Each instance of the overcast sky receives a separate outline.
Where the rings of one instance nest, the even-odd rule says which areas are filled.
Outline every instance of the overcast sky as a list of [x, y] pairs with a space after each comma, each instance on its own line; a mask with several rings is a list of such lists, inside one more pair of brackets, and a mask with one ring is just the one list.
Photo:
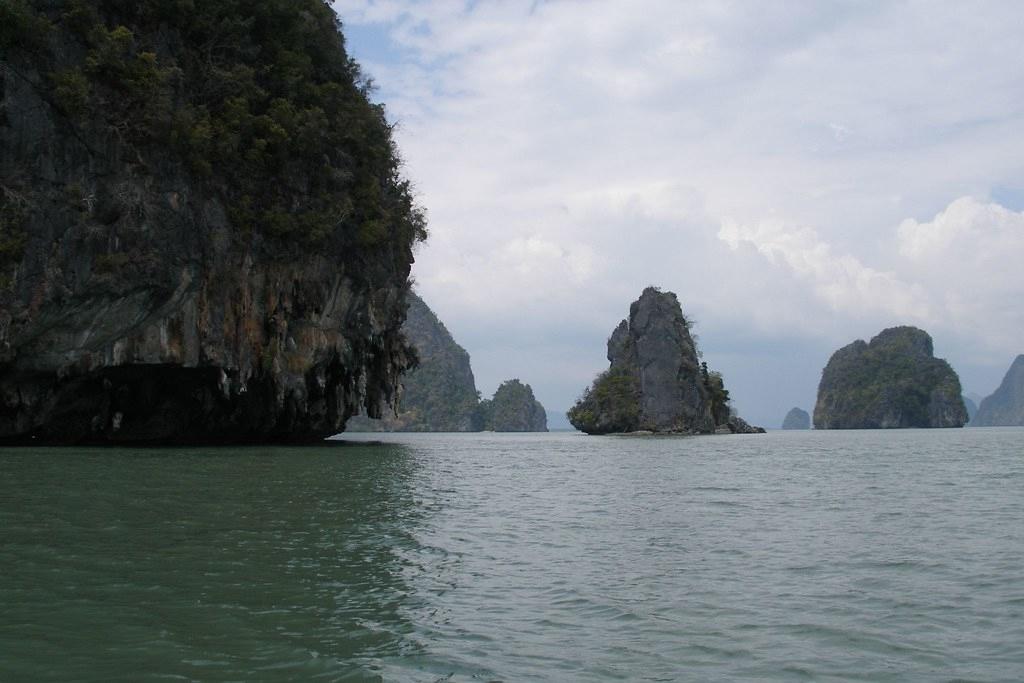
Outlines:
[[394, 123], [400, 151], [429, 218], [431, 237], [419, 250], [413, 272], [419, 292], [471, 356], [478, 387], [486, 395], [511, 376], [531, 384], [554, 426], [595, 374], [607, 367], [605, 340], [647, 284], [677, 292], [710, 367], [721, 370], [739, 413], [755, 423], [775, 428], [793, 405], [812, 411], [821, 370], [834, 349], [898, 323], [917, 325], [932, 333], [937, 354], [950, 360], [967, 392], [991, 394], [1024, 342], [1024, 2], [688, 2], [664, 0], [602, 2], [342, 0], [336, 2], [351, 52], [373, 79]]

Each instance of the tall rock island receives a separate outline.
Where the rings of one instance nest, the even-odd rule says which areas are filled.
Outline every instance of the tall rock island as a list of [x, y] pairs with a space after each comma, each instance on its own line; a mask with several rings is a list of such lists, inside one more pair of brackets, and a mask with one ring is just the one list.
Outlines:
[[864, 429], [924, 427], [962, 427], [967, 420], [959, 378], [947, 362], [934, 357], [932, 339], [925, 331], [908, 326], [885, 329], [868, 343], [858, 340], [836, 351], [832, 356], [823, 371], [814, 412], [814, 424], [817, 429]]
[[419, 296], [412, 292], [408, 294], [409, 309], [402, 331], [418, 355], [418, 365], [403, 376], [401, 397], [398, 403], [398, 411], [385, 411], [379, 420], [360, 416], [352, 418], [346, 428], [351, 431], [405, 431], [458, 432], [477, 431], [482, 428], [479, 417], [479, 395], [477, 391], [468, 353], [454, 339], [446, 327]]
[[374, 416], [395, 399], [399, 376], [414, 360], [400, 332], [414, 243], [425, 235], [423, 218], [411, 199], [381, 106], [371, 103], [357, 65], [347, 55], [336, 15], [322, 0], [175, 3], [81, 0], [71, 3], [4, 0], [0, 13], [0, 443], [157, 443], [307, 441], [337, 433], [359, 408]]
[[1011, 365], [997, 390], [991, 395], [983, 399], [971, 423], [972, 426], [1024, 426], [1024, 355], [1018, 355]]
[[801, 408], [795, 407], [789, 411], [785, 417], [781, 427], [784, 430], [805, 430], [810, 429], [811, 423], [811, 419], [809, 413]]
[[749, 425], [731, 414], [728, 403], [729, 398], [720, 373], [708, 372], [706, 365], [699, 362], [697, 347], [676, 295], [649, 286], [630, 307], [629, 319], [622, 320], [607, 342], [609, 369], [598, 376], [568, 413], [569, 421], [578, 429], [590, 434], [598, 434], [642, 431], [690, 434], [763, 430]]

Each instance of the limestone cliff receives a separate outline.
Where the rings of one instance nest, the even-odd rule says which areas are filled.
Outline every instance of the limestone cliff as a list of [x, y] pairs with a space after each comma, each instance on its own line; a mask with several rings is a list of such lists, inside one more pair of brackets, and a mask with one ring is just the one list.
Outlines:
[[789, 411], [785, 417], [781, 427], [784, 430], [803, 430], [810, 429], [811, 423], [810, 415], [805, 411], [795, 406]]
[[480, 423], [483, 429], [498, 432], [547, 432], [546, 413], [542, 405], [537, 401], [529, 384], [524, 384], [518, 379], [512, 379], [501, 383], [491, 400], [482, 401], [479, 408]]
[[973, 420], [978, 410], [978, 404], [966, 394], [962, 396], [969, 423]]
[[349, 420], [347, 430], [358, 431], [462, 432], [487, 430], [494, 431], [547, 431], [546, 414], [543, 407], [535, 398], [531, 386], [514, 379], [502, 383], [491, 399], [481, 401], [476, 387], [468, 353], [456, 342], [445, 326], [419, 296], [410, 292], [408, 314], [402, 330], [419, 359], [418, 366], [403, 376], [401, 397], [396, 411], [387, 411], [377, 420], [360, 415]]
[[593, 434], [641, 431], [664, 433], [714, 433], [719, 426], [723, 431], [740, 432], [761, 431], [732, 416], [728, 406], [729, 397], [720, 374], [708, 371], [706, 365], [699, 362], [696, 346], [676, 295], [649, 286], [631, 306], [629, 318], [621, 322], [608, 340], [609, 370], [599, 375], [568, 414], [570, 422], [579, 430]]
[[762, 427], [751, 425], [737, 415], [731, 414], [724, 424], [716, 425], [715, 434], [757, 434], [766, 433], [766, 430]]
[[334, 13], [319, 0], [185, 3], [89, 1], [58, 3], [6, 0], [0, 14], [0, 443], [46, 443], [302, 441], [335, 434], [360, 407], [374, 415], [394, 400], [399, 375], [414, 360], [400, 333], [413, 243], [424, 235], [422, 218], [411, 201], [381, 108], [369, 102], [356, 65], [348, 58]]
[[418, 355], [419, 364], [402, 378], [402, 391], [397, 413], [386, 410], [379, 420], [361, 416], [351, 418], [346, 429], [350, 431], [419, 431], [458, 432], [475, 431], [481, 428], [478, 417], [478, 395], [468, 353], [455, 341], [445, 326], [419, 296], [410, 292], [408, 314], [402, 328], [404, 334]]
[[982, 400], [977, 413], [971, 423], [972, 426], [1024, 426], [1024, 355], [1018, 355], [1011, 365], [997, 390], [991, 395]]
[[925, 427], [961, 427], [967, 422], [967, 414], [962, 399], [959, 378], [946, 361], [934, 358], [932, 339], [924, 330], [906, 326], [885, 329], [868, 343], [858, 340], [834, 352], [822, 373], [814, 415], [816, 429], [863, 429]]

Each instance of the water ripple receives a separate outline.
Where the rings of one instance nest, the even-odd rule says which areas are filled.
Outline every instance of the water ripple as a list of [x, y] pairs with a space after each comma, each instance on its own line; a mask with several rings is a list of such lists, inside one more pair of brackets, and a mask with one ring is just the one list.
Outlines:
[[976, 429], [896, 432], [777, 432], [755, 438], [603, 439], [573, 435], [373, 435], [390, 443], [329, 448], [150, 451], [11, 450], [0, 453], [0, 680], [662, 681], [693, 680], [824, 681], [1018, 681], [1024, 679], [1024, 465], [1021, 458], [1024, 430]]

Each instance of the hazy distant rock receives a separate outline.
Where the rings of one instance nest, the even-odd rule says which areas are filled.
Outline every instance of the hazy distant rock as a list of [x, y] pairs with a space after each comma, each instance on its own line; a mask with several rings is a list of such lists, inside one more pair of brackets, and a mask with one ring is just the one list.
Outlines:
[[738, 419], [730, 420], [728, 397], [721, 375], [707, 370], [706, 364], [699, 363], [697, 349], [676, 295], [649, 286], [630, 307], [629, 318], [621, 322], [608, 340], [607, 353], [611, 368], [599, 375], [568, 414], [569, 421], [579, 430], [593, 434], [644, 431], [656, 433], [714, 433], [719, 425], [732, 432], [758, 430]]
[[1018, 355], [1011, 365], [998, 389], [991, 395], [982, 401], [972, 421], [972, 426], [1024, 426], [1024, 355]]
[[407, 296], [409, 307], [402, 331], [419, 356], [419, 367], [403, 375], [398, 414], [386, 413], [382, 419], [371, 419], [361, 416], [350, 419], [346, 427], [346, 431], [426, 431], [459, 432], [479, 430], [480, 426], [476, 423], [478, 395], [468, 353], [455, 341], [445, 326], [419, 296], [411, 292]]
[[965, 394], [962, 398], [963, 398], [965, 408], [967, 412], [969, 422], [975, 418], [973, 417], [977, 414], [978, 407], [974, 400], [973, 400]]
[[924, 427], [962, 427], [967, 420], [959, 379], [946, 361], [934, 358], [932, 340], [925, 331], [907, 326], [885, 329], [868, 343], [858, 340], [834, 353], [823, 372], [814, 413], [814, 424], [817, 429], [858, 429]]
[[811, 421], [809, 413], [797, 407], [793, 407], [786, 415], [782, 424], [782, 430], [805, 430], [810, 429]]
[[484, 429], [499, 432], [547, 432], [546, 410], [535, 398], [530, 385], [521, 383], [519, 379], [512, 379], [502, 383], [496, 391], [492, 399], [481, 402], [479, 408], [479, 423]]
[[381, 419], [369, 419], [362, 415], [349, 420], [347, 431], [465, 432], [486, 430], [499, 431], [547, 431], [546, 413], [542, 405], [535, 399], [532, 388], [515, 378], [501, 384], [492, 399], [480, 401], [468, 354], [453, 338], [445, 326], [420, 297], [411, 292], [408, 296], [409, 309], [402, 331], [419, 356], [419, 367], [404, 375], [398, 413], [387, 414]]

